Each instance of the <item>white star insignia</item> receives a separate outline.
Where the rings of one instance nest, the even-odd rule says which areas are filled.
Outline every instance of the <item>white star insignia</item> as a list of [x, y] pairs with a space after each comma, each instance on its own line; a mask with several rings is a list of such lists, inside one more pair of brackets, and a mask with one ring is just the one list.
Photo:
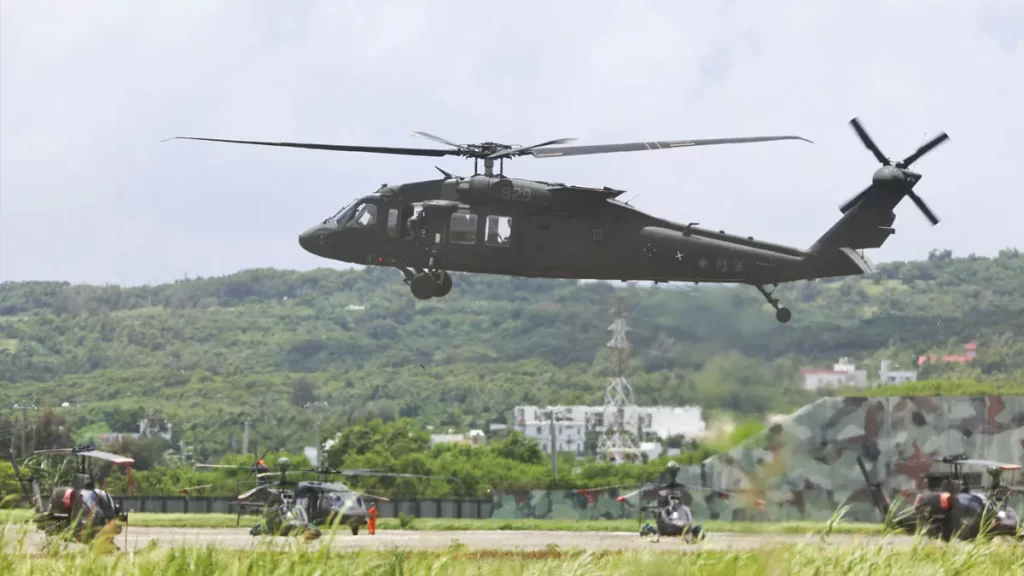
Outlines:
[[675, 257], [676, 259], [680, 261], [682, 260], [684, 255], [681, 251], [677, 251]]

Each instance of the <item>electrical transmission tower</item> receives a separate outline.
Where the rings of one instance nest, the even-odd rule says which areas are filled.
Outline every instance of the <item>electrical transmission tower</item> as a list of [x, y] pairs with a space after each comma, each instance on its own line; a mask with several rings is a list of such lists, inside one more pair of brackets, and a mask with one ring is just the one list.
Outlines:
[[617, 298], [613, 308], [614, 320], [609, 329], [612, 333], [612, 339], [605, 345], [613, 350], [612, 373], [605, 395], [604, 414], [605, 433], [599, 438], [598, 453], [607, 460], [618, 462], [639, 460], [641, 453], [633, 436], [639, 432], [639, 414], [633, 399], [633, 390], [626, 376], [630, 345], [625, 334], [629, 329], [626, 323], [624, 308], [621, 298]]

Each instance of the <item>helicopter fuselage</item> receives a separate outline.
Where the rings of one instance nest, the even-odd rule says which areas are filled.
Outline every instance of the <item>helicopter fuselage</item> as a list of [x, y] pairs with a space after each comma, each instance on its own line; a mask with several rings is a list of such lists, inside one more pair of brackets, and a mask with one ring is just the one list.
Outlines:
[[321, 257], [363, 265], [546, 278], [764, 284], [772, 284], [806, 278], [860, 274], [866, 270], [852, 257], [816, 258], [814, 254], [794, 248], [679, 223], [649, 215], [617, 199], [622, 190], [591, 188], [495, 176], [473, 175], [382, 187], [377, 193], [363, 197], [301, 235], [298, 241], [305, 250]]

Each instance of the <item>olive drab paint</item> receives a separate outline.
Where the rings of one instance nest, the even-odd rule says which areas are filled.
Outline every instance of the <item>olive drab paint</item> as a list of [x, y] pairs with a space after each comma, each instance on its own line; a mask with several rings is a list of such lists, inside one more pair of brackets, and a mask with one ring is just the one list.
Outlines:
[[[437, 157], [452, 155], [475, 159], [472, 176], [459, 176], [437, 167], [444, 178], [382, 187], [376, 193], [366, 195], [299, 235], [299, 245], [318, 257], [362, 265], [399, 268], [414, 297], [424, 300], [446, 296], [453, 287], [452, 272], [497, 274], [523, 277], [603, 280], [747, 284], [756, 287], [776, 311], [777, 320], [788, 323], [792, 313], [772, 296], [775, 286], [783, 282], [863, 274], [872, 270], [862, 250], [880, 247], [893, 232], [894, 207], [909, 196], [934, 224], [939, 222], [912, 189], [922, 176], [908, 167], [948, 137], [943, 133], [897, 164], [884, 157], [855, 119], [850, 122], [866, 147], [882, 162], [870, 185], [841, 208], [843, 216], [807, 251], [677, 222], [644, 213], [618, 198], [624, 191], [606, 187], [596, 188], [506, 177], [503, 161], [520, 156], [546, 158], [634, 151], [656, 151], [699, 146], [807, 139], [797, 136], [769, 136], [691, 140], [670, 140], [598, 145], [550, 147], [573, 139], [557, 139], [524, 148], [497, 143], [459, 144], [420, 131], [412, 134], [451, 147], [447, 149], [404, 148], [249, 141], [184, 137], [196, 140], [342, 151]], [[506, 223], [504, 234], [492, 229]]]

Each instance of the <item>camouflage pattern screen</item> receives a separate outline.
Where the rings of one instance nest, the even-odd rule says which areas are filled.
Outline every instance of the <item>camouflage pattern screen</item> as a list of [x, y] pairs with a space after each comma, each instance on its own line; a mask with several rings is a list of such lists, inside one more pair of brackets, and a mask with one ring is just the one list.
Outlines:
[[[891, 499], [903, 506], [911, 503], [916, 492], [925, 488], [927, 472], [949, 472], [949, 466], [932, 460], [962, 452], [974, 458], [1024, 465], [1024, 396], [952, 397], [826, 397], [793, 413], [744, 445], [705, 460], [700, 466], [680, 467], [676, 478], [681, 484], [737, 492], [727, 499], [700, 491], [684, 494], [684, 502], [689, 504], [697, 521], [709, 519], [748, 521], [827, 520], [840, 506], [851, 505], [844, 519], [851, 521], [879, 522], [883, 519], [874, 505], [855, 458], [861, 456], [872, 482], [879, 482]], [[626, 487], [593, 491], [561, 490], [494, 491], [494, 518], [609, 519], [637, 519], [640, 505], [652, 503], [655, 493], [642, 493], [620, 503], [615, 498], [633, 490]], [[988, 481], [984, 469], [963, 468], [966, 475], [975, 479], [972, 488], [983, 491]], [[1024, 474], [1004, 474], [1003, 485], [1024, 485]], [[1018, 494], [1009, 504], [1020, 510], [1024, 501]]]

